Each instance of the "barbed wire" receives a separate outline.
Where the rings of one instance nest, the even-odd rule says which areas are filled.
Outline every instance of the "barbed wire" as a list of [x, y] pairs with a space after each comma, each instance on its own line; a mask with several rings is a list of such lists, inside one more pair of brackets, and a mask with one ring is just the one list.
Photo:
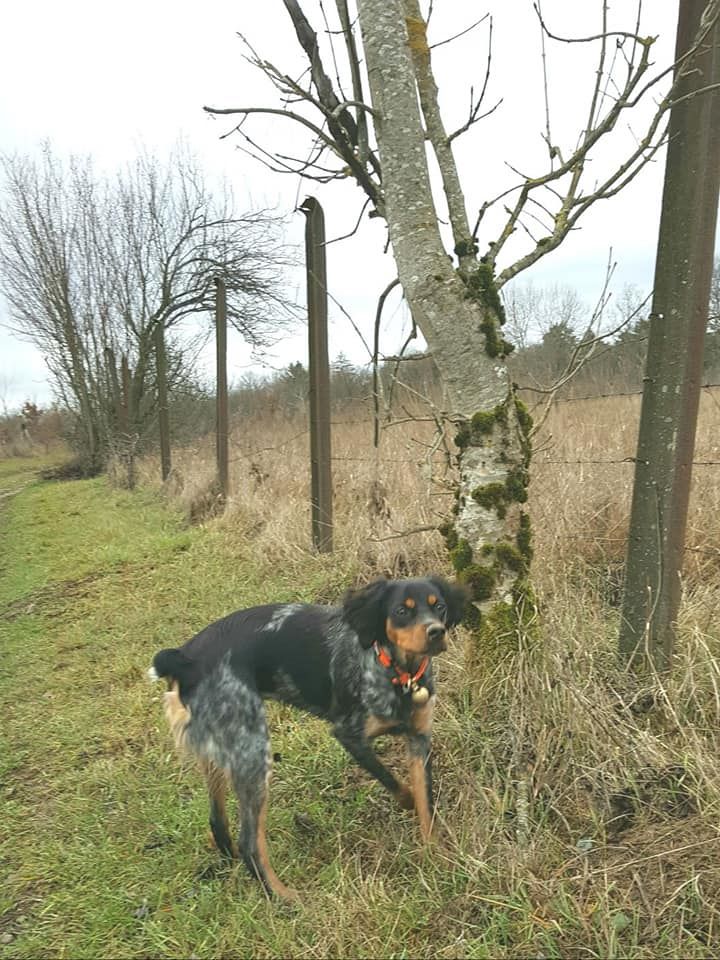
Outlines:
[[[306, 429], [279, 443], [262, 447], [257, 447], [232, 458], [229, 462], [251, 459], [261, 453], [270, 452], [282, 449], [292, 443], [309, 435], [309, 428]], [[380, 457], [379, 462], [383, 464], [412, 464], [419, 466], [427, 463], [427, 455], [421, 459], [413, 458], [394, 458]], [[377, 462], [376, 457], [349, 457], [336, 455], [331, 457], [331, 461], [339, 461], [373, 463]], [[436, 455], [438, 463], [445, 460], [439, 450]], [[233, 442], [234, 447], [239, 445]]]
[[[626, 457], [621, 459], [570, 459], [538, 458], [534, 461], [536, 465], [542, 464], [565, 465], [609, 465], [634, 464], [638, 462], [637, 457]], [[720, 460], [696, 460], [692, 461], [692, 466], [720, 466]]]
[[[601, 536], [594, 534], [587, 534], [565, 533], [562, 538], [566, 540], [586, 541], [590, 541], [594, 543], [619, 544], [627, 544], [627, 536], [621, 537], [611, 537]], [[716, 547], [700, 546], [687, 546], [683, 547], [686, 551], [715, 556], [720, 555], [720, 548]]]
[[586, 465], [599, 465], [637, 463], [637, 458], [629, 456], [621, 459], [567, 459], [545, 458], [535, 458], [535, 464]]
[[[620, 459], [608, 458], [580, 458], [570, 459], [537, 457], [534, 462], [535, 466], [554, 465], [598, 465], [602, 466], [613, 465], [629, 465], [637, 463], [637, 457], [629, 456]], [[260, 454], [277, 451], [309, 435], [309, 429], [305, 429], [289, 438], [276, 444], [252, 449], [230, 459], [230, 463], [250, 459]], [[381, 456], [378, 461], [383, 464], [413, 464], [417, 466], [427, 465], [427, 455], [420, 459], [416, 458], [390, 458]], [[362, 457], [333, 455], [330, 460], [340, 462], [373, 463], [378, 462], [375, 457]], [[720, 460], [694, 460], [691, 465], [701, 467], [713, 467], [720, 466]], [[444, 454], [438, 450], [432, 456], [437, 463], [443, 463], [446, 459]]]
[[[579, 458], [573, 459], [536, 457], [534, 459], [535, 465], [591, 465], [598, 466], [636, 464], [637, 460], [633, 455], [619, 459], [611, 458]], [[305, 429], [278, 443], [252, 449], [232, 458], [230, 462], [253, 458], [259, 454], [279, 450], [309, 435], [309, 426]], [[643, 390], [598, 394], [598, 393], [577, 397], [562, 398], [554, 400], [554, 404], [623, 397], [642, 396]], [[374, 423], [374, 418], [354, 418], [330, 419], [330, 426], [361, 425], [370, 425]], [[414, 464], [419, 467], [427, 463], [427, 455], [422, 459], [380, 457], [380, 463], [397, 464]], [[376, 463], [376, 457], [348, 457], [335, 455], [330, 459], [339, 462]], [[720, 466], [720, 460], [692, 460], [692, 466], [705, 467]], [[708, 382], [699, 387], [704, 390], [720, 388], [720, 383]], [[440, 450], [432, 456], [445, 459]], [[417, 422], [425, 422], [430, 419], [419, 417]], [[414, 422], [416, 418], [408, 418], [406, 422], [410, 421]], [[395, 425], [392, 420], [387, 426]], [[519, 388], [524, 391], [533, 388]], [[235, 447], [240, 445], [232, 441]]]
[[[414, 464], [419, 466], [427, 462], [426, 458], [421, 459], [409, 458], [393, 458], [379, 457], [380, 464], [395, 463]], [[331, 456], [331, 460], [335, 461], [376, 463], [375, 458], [369, 457], [355, 457]]]
[[[568, 397], [555, 399], [552, 404], [558, 404], [608, 398], [642, 396], [643, 389], [632, 391], [625, 391], [605, 393], [595, 393], [577, 397]], [[720, 387], [720, 383], [706, 383], [700, 385], [700, 389], [712, 389]], [[529, 387], [519, 387], [519, 391], [533, 392], [535, 388]]]
[[[263, 447], [259, 447], [243, 453], [236, 457], [231, 458], [229, 462], [235, 462], [253, 457], [260, 453], [273, 451], [281, 449], [289, 445], [295, 441], [309, 434], [309, 428], [305, 428], [304, 430], [294, 435], [287, 439], [276, 444]], [[236, 442], [232, 440], [233, 446], [237, 447], [240, 445]]]

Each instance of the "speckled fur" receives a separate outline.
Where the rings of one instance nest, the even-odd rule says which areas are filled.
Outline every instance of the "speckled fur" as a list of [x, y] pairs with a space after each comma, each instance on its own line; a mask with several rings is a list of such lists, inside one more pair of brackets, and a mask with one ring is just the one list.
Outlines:
[[[241, 817], [237, 851], [251, 872], [272, 892], [284, 897], [293, 896], [270, 867], [265, 843], [264, 824], [271, 756], [263, 699], [275, 699], [325, 719], [346, 751], [406, 806], [416, 806], [423, 835], [428, 836], [432, 823], [432, 790], [430, 764], [430, 728], [435, 695], [431, 660], [416, 684], [428, 688], [428, 702], [419, 706], [397, 680], [402, 670], [415, 674], [423, 660], [445, 649], [445, 631], [461, 619], [465, 597], [463, 589], [435, 577], [420, 580], [378, 581], [347, 595], [342, 606], [333, 607], [299, 604], [271, 604], [239, 611], [210, 625], [180, 648], [159, 651], [150, 670], [169, 681], [171, 702], [165, 708], [177, 742], [197, 756], [207, 777], [210, 796], [210, 824], [219, 850], [230, 856], [235, 852], [225, 814], [223, 786], [230, 781], [238, 797]], [[413, 789], [404, 785], [381, 763], [370, 741], [382, 732], [406, 737]], [[424, 638], [426, 649], [419, 655], [412, 645], [401, 649], [402, 638]], [[382, 647], [392, 659], [392, 667], [381, 665], [374, 644]]]

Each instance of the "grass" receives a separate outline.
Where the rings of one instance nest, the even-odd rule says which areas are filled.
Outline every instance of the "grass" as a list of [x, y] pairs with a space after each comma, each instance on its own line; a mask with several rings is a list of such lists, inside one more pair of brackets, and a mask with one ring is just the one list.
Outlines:
[[[150, 481], [154, 461], [140, 465], [145, 486], [134, 494], [110, 487], [106, 479], [46, 484], [33, 479], [34, 464], [0, 461], [0, 488], [13, 493], [0, 501], [0, 635], [1, 785], [3, 829], [0, 841], [0, 953], [8, 958], [85, 957], [702, 957], [718, 955], [720, 781], [717, 765], [720, 706], [716, 617], [720, 591], [718, 572], [699, 551], [689, 573], [677, 669], [671, 679], [637, 681], [618, 672], [611, 655], [618, 621], [609, 578], [619, 552], [627, 466], [589, 472], [551, 459], [619, 459], [632, 437], [612, 427], [631, 418], [602, 400], [594, 408], [560, 407], [550, 424], [555, 446], [539, 452], [532, 492], [543, 643], [496, 669], [471, 703], [463, 689], [462, 636], [440, 663], [441, 692], [435, 739], [442, 841], [432, 852], [420, 848], [415, 823], [348, 760], [322, 724], [271, 704], [272, 748], [281, 755], [273, 779], [268, 830], [272, 862], [283, 880], [303, 892], [302, 906], [293, 911], [269, 902], [241, 869], [220, 870], [208, 842], [206, 801], [198, 774], [176, 760], [162, 716], [159, 688], [148, 685], [143, 674], [158, 647], [178, 644], [209, 621], [243, 605], [277, 599], [332, 600], [357, 576], [443, 567], [443, 547], [437, 534], [395, 535], [440, 517], [449, 505], [443, 465], [429, 467], [421, 428], [385, 444], [377, 470], [360, 427], [349, 425], [335, 437], [336, 468], [337, 550], [331, 558], [309, 553], [304, 462], [293, 446], [297, 423], [244, 425], [234, 466], [234, 492], [227, 515], [197, 527], [186, 524], [186, 508], [210, 475], [205, 446], [178, 453], [170, 500]], [[713, 473], [700, 474], [689, 536], [694, 547], [709, 548], [715, 534], [707, 506], [718, 501]], [[710, 458], [715, 431], [712, 406], [705, 409], [700, 454]], [[398, 746], [380, 741], [390, 765], [402, 762]], [[285, 447], [257, 453], [271, 435]]]
[[140, 493], [135, 497], [108, 489], [104, 482], [81, 481], [65, 485], [59, 497], [57, 487], [50, 484], [31, 484], [16, 501], [7, 515], [5, 535], [10, 548], [5, 552], [6, 564], [2, 566], [3, 580], [0, 586], [0, 603], [5, 603], [56, 587], [60, 583], [75, 582], [152, 558], [162, 560], [166, 553], [184, 549], [190, 544], [188, 536], [178, 532], [178, 515], [162, 507], [155, 495]]
[[16, 457], [0, 458], [0, 479], [3, 495], [11, 495], [37, 476], [40, 470], [57, 465], [66, 455], [61, 449], [44, 455], [39, 455]]

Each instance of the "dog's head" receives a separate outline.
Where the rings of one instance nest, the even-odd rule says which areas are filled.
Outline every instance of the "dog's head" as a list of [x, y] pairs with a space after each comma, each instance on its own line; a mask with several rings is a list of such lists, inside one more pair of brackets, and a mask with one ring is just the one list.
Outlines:
[[377, 580], [358, 590], [350, 591], [343, 601], [343, 615], [346, 622], [357, 634], [362, 647], [369, 648], [374, 643], [391, 644], [408, 656], [436, 655], [447, 649], [447, 630], [461, 621], [467, 600], [467, 593], [464, 587], [449, 583], [436, 575], [427, 578], [391, 581], [383, 579]]

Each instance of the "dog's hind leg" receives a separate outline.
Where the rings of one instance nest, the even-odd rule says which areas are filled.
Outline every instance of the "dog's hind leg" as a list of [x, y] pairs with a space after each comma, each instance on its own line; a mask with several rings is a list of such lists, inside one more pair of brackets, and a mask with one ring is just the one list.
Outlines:
[[201, 767], [206, 779], [208, 788], [210, 811], [209, 823], [216, 846], [222, 855], [231, 858], [237, 857], [237, 849], [231, 837], [226, 810], [226, 798], [228, 783], [227, 772], [209, 760], [201, 760]]
[[256, 725], [251, 728], [246, 724], [230, 771], [239, 806], [240, 824], [238, 851], [250, 873], [260, 881], [268, 892], [289, 900], [298, 898], [296, 892], [284, 885], [270, 865], [265, 831], [268, 790], [270, 775], [270, 746], [264, 714], [261, 707], [254, 717]]

